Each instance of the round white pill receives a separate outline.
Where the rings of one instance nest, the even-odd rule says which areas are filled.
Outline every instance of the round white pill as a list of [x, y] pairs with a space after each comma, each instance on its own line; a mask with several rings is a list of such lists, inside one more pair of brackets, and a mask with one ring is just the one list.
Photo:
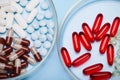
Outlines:
[[30, 26], [28, 26], [26, 31], [30, 34], [34, 32], [34, 28]]
[[3, 26], [2, 28], [0, 25], [0, 33], [5, 33], [6, 31], [6, 27]]
[[48, 4], [46, 3], [48, 2], [43, 1], [45, 2], [41, 2], [40, 5], [40, 7], [45, 10], [49, 8]]
[[28, 1], [26, 0], [20, 0], [20, 5], [24, 7], [27, 5]]
[[54, 33], [53, 29], [49, 28], [51, 29], [48, 29], [48, 33], [52, 35], [54, 34]]
[[46, 35], [42, 34], [39, 35], [39, 40], [42, 42], [46, 41], [47, 37], [46, 39]]
[[50, 28], [54, 28], [55, 26], [54, 22], [52, 20], [48, 20], [50, 21], [47, 21], [47, 27]]
[[51, 34], [47, 34], [47, 37], [48, 41], [52, 41], [53, 40], [53, 36]]
[[36, 48], [40, 48], [41, 46], [41, 41], [40, 40], [36, 40], [34, 41], [34, 45]]
[[47, 27], [41, 27], [39, 31], [40, 31], [41, 34], [43, 34], [47, 33]]
[[45, 18], [49, 19], [52, 18], [53, 15], [52, 15], [51, 11], [47, 10], [48, 11], [45, 11], [44, 15], [45, 13]]
[[38, 28], [39, 30], [39, 23], [38, 25], [37, 21], [35, 21], [32, 23], [32, 27], [37, 30]]
[[40, 54], [43, 56], [43, 57], [47, 55], [47, 49], [46, 49], [42, 47], [39, 49]]
[[43, 45], [45, 49], [46, 47], [47, 49], [51, 47], [51, 42], [47, 41], [45, 41]]
[[39, 38], [38, 34], [34, 32], [34, 33], [31, 34], [32, 41], [33, 40], [37, 40]]
[[42, 20], [39, 22], [39, 26], [45, 26], [47, 24], [46, 20]]
[[37, 18], [38, 21], [44, 19], [44, 14], [43, 13], [39, 13], [36, 18]]

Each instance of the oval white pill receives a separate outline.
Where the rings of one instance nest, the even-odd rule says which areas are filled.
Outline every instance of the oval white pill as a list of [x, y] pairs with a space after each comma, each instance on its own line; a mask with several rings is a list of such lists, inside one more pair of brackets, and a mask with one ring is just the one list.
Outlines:
[[42, 47], [39, 49], [40, 54], [43, 56], [43, 57], [47, 55], [47, 49], [46, 49]]
[[28, 26], [26, 30], [29, 34], [33, 33], [34, 32], [34, 28], [30, 26]]
[[39, 30], [39, 25], [37, 21], [35, 19], [33, 23], [32, 22], [32, 27], [37, 30], [38, 28]]
[[48, 4], [46, 3], [48, 2], [43, 1], [45, 2], [41, 2], [40, 7], [41, 5], [41, 8], [45, 10], [49, 8]]
[[46, 41], [47, 37], [46, 39], [46, 35], [42, 34], [39, 35], [39, 40], [42, 42]]
[[42, 43], [41, 42], [40, 40], [36, 40], [34, 41], [34, 45], [36, 48], [40, 48]]
[[15, 14], [15, 19], [20, 26], [24, 29], [26, 29], [28, 25], [27, 24], [25, 20], [21, 15], [22, 14], [17, 13], [19, 14]]
[[41, 34], [43, 34], [47, 33], [47, 27], [41, 27], [39, 31], [40, 31]]
[[29, 14], [27, 19], [27, 23], [31, 23], [35, 17], [36, 17], [38, 13], [38, 9], [36, 8], [32, 10], [30, 14]]
[[36, 18], [37, 18], [38, 21], [44, 19], [44, 14], [43, 13], [39, 13]]
[[26, 6], [26, 10], [29, 11], [31, 11], [39, 4], [40, 0], [31, 0]]
[[53, 36], [51, 34], [47, 34], [47, 38], [50, 42], [51, 41], [53, 40]]
[[48, 10], [44, 12], [45, 16], [45, 18], [49, 19], [52, 18], [53, 15], [52, 15], [51, 11]]
[[47, 49], [51, 47], [51, 42], [47, 41], [45, 41], [43, 45], [45, 49], [46, 47]]
[[32, 40], [36, 40], [40, 38], [39, 37], [38, 34], [34, 32], [34, 33], [31, 34], [31, 36]]

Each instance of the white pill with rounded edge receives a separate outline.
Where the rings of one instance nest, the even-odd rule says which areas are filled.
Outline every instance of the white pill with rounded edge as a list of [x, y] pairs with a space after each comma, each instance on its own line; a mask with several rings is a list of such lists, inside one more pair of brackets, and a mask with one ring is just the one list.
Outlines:
[[52, 12], [48, 10], [44, 12], [46, 18], [49, 19], [53, 17], [52, 13], [50, 13]]
[[24, 7], [28, 4], [28, 1], [26, 0], [20, 0], [20, 5]]
[[45, 2], [41, 2], [40, 7], [45, 10], [49, 8], [48, 4], [46, 3], [48, 2], [43, 1]]
[[39, 26], [44, 26], [48, 23], [47, 22], [46, 20], [42, 20], [39, 22]]
[[48, 31], [49, 34], [53, 35], [54, 33], [53, 29], [49, 28]]
[[40, 38], [39, 37], [38, 34], [34, 32], [34, 33], [31, 34], [31, 36], [32, 40], [36, 40]]
[[1, 16], [0, 17], [1, 18], [6, 18], [6, 12], [5, 12], [2, 10], [0, 10], [0, 15], [3, 15]]
[[18, 13], [22, 13], [23, 11], [23, 9], [20, 5], [13, 1], [11, 1], [11, 5], [15, 7], [16, 8]]
[[6, 27], [1, 27], [0, 25], [0, 33], [5, 33], [6, 31]]
[[40, 34], [39, 36], [39, 40], [42, 42], [46, 41], [47, 38], [45, 34]]
[[36, 48], [40, 48], [42, 43], [41, 42], [40, 40], [36, 40], [34, 41], [34, 45]]
[[40, 0], [31, 0], [26, 6], [26, 10], [29, 11], [31, 11], [39, 4]]
[[6, 7], [2, 7], [1, 10], [5, 12], [9, 12], [12, 13], [17, 11], [17, 9], [13, 6], [4, 6]]
[[39, 49], [40, 54], [43, 56], [43, 57], [47, 55], [47, 49], [42, 47]]
[[47, 27], [50, 28], [54, 28], [55, 26], [54, 22], [52, 20], [48, 20], [50, 21], [47, 21]]
[[5, 26], [6, 24], [6, 20], [2, 19], [0, 19], [0, 26]]
[[48, 49], [49, 48], [51, 47], [51, 42], [47, 41], [45, 41], [43, 45], [43, 47]]
[[35, 19], [32, 24], [32, 27], [37, 30], [38, 28], [39, 30], [39, 25], [37, 21]]
[[1, 7], [10, 5], [10, 0], [0, 0], [0, 5]]
[[20, 38], [25, 38], [27, 33], [22, 29], [22, 27], [17, 24], [14, 24], [13, 27], [13, 29]]
[[51, 41], [53, 40], [53, 36], [51, 34], [47, 34], [47, 38], [50, 42]]
[[34, 28], [30, 26], [28, 26], [26, 30], [29, 34], [33, 33], [34, 32]]
[[9, 28], [7, 29], [11, 28], [14, 20], [14, 14], [12, 13], [7, 13], [6, 18], [6, 28]]
[[44, 19], [44, 14], [43, 13], [39, 13], [36, 18], [38, 19], [36, 20], [40, 20]]
[[47, 27], [41, 27], [39, 31], [40, 31], [41, 34], [43, 34], [47, 33]]
[[26, 29], [28, 25], [27, 24], [25, 20], [21, 15], [22, 14], [17, 13], [19, 14], [15, 14], [15, 19], [20, 26], [24, 29]]
[[27, 23], [31, 23], [35, 17], [36, 17], [38, 13], [38, 9], [36, 8], [32, 10], [30, 14], [29, 14], [27, 19]]

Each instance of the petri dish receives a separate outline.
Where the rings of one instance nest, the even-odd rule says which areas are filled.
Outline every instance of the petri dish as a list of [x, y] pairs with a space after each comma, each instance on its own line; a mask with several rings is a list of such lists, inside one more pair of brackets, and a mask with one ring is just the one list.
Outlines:
[[[42, 61], [41, 62], [38, 62], [35, 65], [30, 65], [30, 63], [26, 69], [27, 72], [24, 73], [16, 77], [13, 77], [13, 78], [8, 78], [7, 80], [20, 80], [25, 78], [33, 74], [36, 73], [37, 70], [40, 69], [41, 66], [42, 64], [45, 63], [46, 60], [49, 56], [50, 55], [53, 48], [56, 40], [56, 35], [57, 35], [57, 26], [58, 26], [58, 22], [57, 22], [57, 15], [56, 14], [55, 8], [53, 3], [52, 0], [39, 0], [41, 2], [39, 3], [40, 4], [35, 7], [36, 9], [38, 9], [39, 13], [41, 14], [42, 13], [44, 15], [44, 17], [42, 17], [41, 16], [39, 17], [40, 18], [40, 20], [37, 19], [37, 17], [34, 18], [34, 20], [31, 23], [28, 24], [28, 26], [33, 26], [33, 22], [35, 26], [40, 26], [38, 28], [33, 28], [35, 30], [31, 33], [28, 32], [29, 30], [27, 31], [27, 28], [23, 30], [26, 32], [27, 35], [26, 39], [30, 40], [31, 43], [29, 47], [30, 47], [34, 45], [35, 46], [34, 42], [35, 43], [35, 40], [32, 40], [31, 35], [33, 32], [36, 32], [38, 34], [38, 37], [40, 37], [42, 35], [42, 33], [44, 33], [45, 36], [47, 36], [47, 34], [50, 34], [51, 36], [48, 37], [48, 38], [46, 38], [47, 39], [38, 44], [41, 44], [41, 46], [39, 48], [36, 48], [40, 53], [42, 53], [41, 51], [42, 49], [45, 49], [44, 43], [45, 43], [45, 41], [49, 41], [51, 44], [49, 44], [50, 46], [47, 46], [47, 49], [45, 51], [43, 51], [44, 53], [43, 52]], [[25, 7], [26, 6], [24, 0], [21, 0], [19, 1], [19, 0], [18, 0], [18, 2], [15, 2], [23, 8], [23, 12], [21, 14], [24, 18], [26, 20], [29, 14], [31, 13], [26, 11]], [[0, 36], [4, 38], [6, 37], [7, 28], [6, 31], [3, 33], [0, 32]], [[46, 22], [44, 26], [42, 26], [42, 24], [40, 25], [41, 22], [42, 22], [42, 20], [46, 20]], [[40, 28], [45, 27], [47, 28], [47, 31], [43, 29]], [[37, 41], [41, 41], [42, 38], [38, 38]], [[18, 35], [14, 34], [15, 37], [20, 37]], [[30, 53], [30, 56], [33, 57], [33, 55]], [[14, 20], [13, 24], [17, 22]], [[27, 1], [27, 4], [30, 0], [26, 0]], [[20, 1], [23, 1], [23, 3], [20, 2]], [[47, 21], [49, 24], [47, 24]], [[52, 23], [49, 23], [49, 22], [52, 22]], [[43, 5], [42, 3], [44, 3]], [[14, 14], [16, 14], [15, 12]], [[43, 21], [43, 23], [45, 22]], [[41, 31], [39, 31], [41, 29]], [[43, 32], [41, 32], [42, 30]], [[45, 34], [44, 32], [46, 32]], [[46, 14], [45, 14], [46, 11]], [[41, 6], [43, 6], [41, 7]], [[49, 12], [47, 13], [47, 12]], [[45, 16], [45, 15], [47, 15]], [[46, 17], [46, 16], [48, 16]], [[48, 38], [50, 38], [48, 39]], [[47, 44], [47, 42], [46, 43]], [[16, 1], [17, 1], [17, 0]], [[35, 22], [35, 23], [34, 22]], [[1, 27], [1, 26], [0, 26]], [[44, 31], [43, 30], [44, 30]], [[41, 55], [42, 55], [42, 54]]]
[[[70, 8], [64, 17], [62, 22], [61, 23], [59, 31], [57, 38], [57, 46], [60, 59], [65, 69], [71, 76], [74, 80], [88, 80], [90, 79], [89, 76], [84, 75], [82, 71], [85, 68], [91, 65], [98, 63], [102, 63], [104, 66], [102, 70], [100, 71], [109, 71], [113, 73], [115, 70], [115, 64], [114, 62], [113, 66], [109, 66], [106, 59], [106, 54], [100, 56], [99, 49], [100, 42], [96, 43], [98, 42], [91, 43], [92, 47], [92, 49], [91, 51], [87, 51], [81, 44], [81, 51], [78, 53], [75, 52], [73, 47], [72, 38], [72, 33], [74, 32], [78, 32], [83, 31], [82, 28], [82, 23], [86, 22], [90, 26], [91, 30], [95, 19], [97, 15], [97, 14], [102, 13], [104, 17], [102, 24], [102, 25], [106, 23], [107, 22], [112, 23], [114, 18], [118, 16], [119, 18], [120, 16], [120, 11], [119, 9], [120, 5], [120, 1], [118, 0], [79, 0]], [[81, 55], [87, 52], [89, 52], [91, 53], [91, 57], [89, 61], [88, 61], [82, 65], [78, 66], [80, 67], [75, 67], [71, 66], [70, 68], [67, 68], [62, 58], [61, 53], [60, 51], [62, 47], [66, 47], [68, 51], [72, 61]], [[113, 44], [115, 48], [115, 57], [117, 56], [117, 52], [119, 43], [118, 44], [116, 39], [116, 45]], [[111, 80], [119, 80], [120, 78], [120, 76], [112, 76]], [[117, 34], [118, 36], [119, 34], [120, 28]], [[114, 40], [110, 42], [114, 42]]]

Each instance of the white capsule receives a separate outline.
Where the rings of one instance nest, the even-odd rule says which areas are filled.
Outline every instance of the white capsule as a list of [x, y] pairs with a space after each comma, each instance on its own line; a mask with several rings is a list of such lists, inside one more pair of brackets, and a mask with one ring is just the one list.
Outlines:
[[6, 31], [6, 27], [0, 27], [0, 33], [5, 33]]
[[49, 19], [52, 18], [53, 15], [52, 15], [51, 11], [47, 10], [48, 11], [45, 11], [44, 15], [45, 13], [45, 18]]
[[41, 2], [40, 7], [41, 5], [41, 8], [45, 10], [49, 8], [48, 4], [46, 3], [48, 2], [43, 1], [45, 2]]
[[40, 34], [39, 39], [42, 43], [43, 42], [46, 41], [47, 37], [46, 39], [46, 35], [42, 34]]
[[4, 10], [2, 11], [7, 12], [12, 13], [17, 11], [17, 9], [13, 6], [4, 6], [6, 7], [2, 7], [1, 10]]
[[38, 9], [36, 8], [32, 10], [30, 14], [29, 14], [27, 19], [27, 23], [31, 23], [35, 17], [36, 17], [38, 13]]
[[48, 49], [49, 48], [51, 47], [51, 42], [47, 41], [45, 41], [43, 45], [43, 47]]
[[11, 5], [15, 7], [16, 8], [18, 13], [22, 13], [23, 11], [23, 9], [20, 5], [13, 1], [11, 1]]
[[6, 23], [6, 28], [8, 28], [8, 29], [12, 27], [13, 22], [14, 18], [14, 14], [12, 13], [8, 13], [6, 16], [6, 21], [7, 25]]
[[40, 31], [41, 34], [43, 34], [47, 33], [47, 27], [41, 27], [39, 31]]
[[13, 27], [13, 29], [19, 37], [24, 38], [26, 37], [26, 33], [22, 28], [22, 27], [16, 24], [14, 24]]
[[38, 34], [34, 32], [34, 33], [31, 34], [32, 41], [33, 40], [37, 40], [39, 38]]
[[41, 42], [40, 40], [35, 40], [34, 45], [36, 48], [40, 48], [42, 43]]
[[10, 5], [10, 0], [0, 0], [0, 4], [1, 8], [2, 6], [6, 6]]
[[15, 65], [13, 66], [17, 67], [21, 67], [21, 63], [20, 59], [16, 59], [15, 61]]
[[39, 49], [40, 54], [43, 56], [43, 57], [47, 55], [47, 49], [42, 47]]
[[31, 57], [28, 57], [27, 61], [32, 64], [36, 64], [36, 60]]
[[29, 11], [31, 11], [39, 4], [40, 0], [31, 0], [26, 6], [26, 10]]
[[15, 19], [20, 26], [24, 29], [26, 29], [28, 25], [27, 24], [25, 20], [21, 15], [22, 14], [17, 13], [19, 14], [15, 14]]
[[53, 40], [53, 36], [51, 34], [47, 34], [47, 37], [48, 41], [52, 41]]

